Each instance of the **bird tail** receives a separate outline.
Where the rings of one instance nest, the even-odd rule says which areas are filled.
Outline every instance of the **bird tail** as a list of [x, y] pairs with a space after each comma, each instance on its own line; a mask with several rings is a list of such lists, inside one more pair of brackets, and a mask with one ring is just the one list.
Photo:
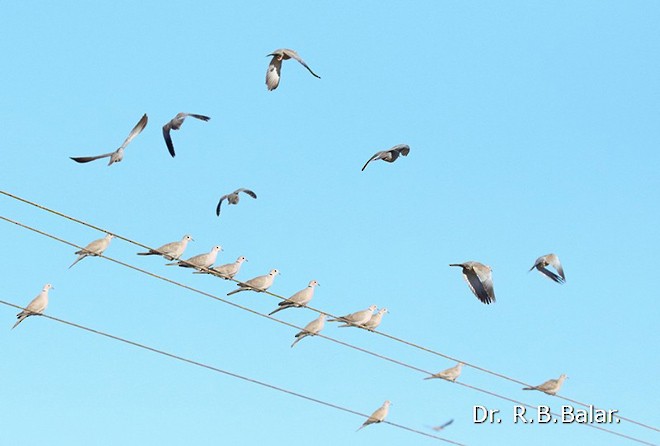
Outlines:
[[425, 378], [422, 379], [427, 380], [438, 378], [437, 376], [433, 375]]
[[180, 263], [178, 262], [174, 262], [172, 263], [167, 263], [166, 266], [172, 266], [177, 265]]
[[521, 390], [536, 390], [532, 387], [525, 387]]
[[462, 266], [464, 265], [460, 264], [449, 264], [449, 266], [463, 267]]
[[73, 266], [84, 258], [86, 257], [83, 255], [79, 255], [79, 256], [69, 267], [69, 269], [73, 267]]
[[300, 336], [296, 335], [296, 339], [294, 341], [291, 345], [291, 347], [294, 347], [298, 342], [304, 338], [304, 336]]
[[18, 321], [13, 325], [11, 329], [13, 330], [17, 326], [29, 315], [21, 313], [18, 316]]
[[237, 293], [242, 291], [246, 291], [246, 289], [244, 288], [240, 288], [235, 290], [234, 290], [228, 293], [227, 292], [227, 296], [229, 296]]
[[269, 316], [274, 314], [288, 307], [279, 307], [277, 308], [271, 312], [270, 311]]
[[139, 255], [146, 256], [150, 255], [154, 255], [159, 254], [153, 251], [148, 251], [150, 252], [141, 252], [136, 254]]

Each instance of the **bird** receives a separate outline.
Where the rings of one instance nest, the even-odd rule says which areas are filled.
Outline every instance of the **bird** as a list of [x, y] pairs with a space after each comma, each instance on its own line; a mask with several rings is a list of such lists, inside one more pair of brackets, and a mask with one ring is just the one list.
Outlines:
[[[551, 253], [537, 258], [534, 264], [529, 271], [531, 271], [535, 268], [541, 273], [553, 281], [561, 284], [565, 283], [565, 275], [561, 264], [557, 254]], [[552, 266], [558, 273], [554, 273], [546, 268], [548, 266]]]
[[450, 419], [450, 420], [440, 425], [434, 426], [428, 426], [428, 427], [437, 432], [441, 431], [442, 430], [453, 423], [454, 421], [454, 419]]
[[133, 139], [146, 127], [148, 120], [147, 114], [144, 114], [140, 120], [131, 131], [128, 136], [119, 148], [115, 151], [101, 155], [86, 157], [69, 157], [73, 160], [79, 163], [85, 163], [110, 156], [109, 166], [116, 162], [122, 161], [124, 154], [124, 150]]
[[389, 408], [392, 403], [388, 400], [383, 403], [383, 405], [371, 414], [368, 418], [356, 431], [356, 432], [367, 426], [371, 424], [383, 422], [388, 414]]
[[151, 255], [161, 255], [168, 260], [178, 260], [185, 250], [189, 241], [194, 241], [190, 235], [184, 235], [182, 239], [179, 241], [168, 243], [156, 249], [151, 249], [147, 252], [140, 252], [136, 254], [138, 255], [146, 256]]
[[294, 342], [291, 345], [293, 348], [299, 341], [308, 336], [314, 336], [320, 332], [323, 328], [325, 323], [326, 315], [322, 313], [319, 316], [319, 317], [308, 323], [303, 329], [303, 330], [296, 334]]
[[244, 188], [240, 188], [229, 194], [223, 195], [220, 199], [217, 205], [216, 210], [216, 215], [218, 216], [220, 215], [221, 207], [223, 200], [227, 199], [229, 205], [233, 205], [238, 204], [240, 200], [239, 193], [243, 192], [256, 200], [257, 196], [253, 191]]
[[83, 259], [88, 256], [97, 256], [102, 255], [109, 245], [111, 240], [114, 236], [108, 233], [104, 238], [99, 239], [95, 240], [90, 243], [84, 248], [74, 253], [78, 255], [78, 257], [69, 267], [69, 269], [77, 263]]
[[17, 322], [13, 325], [12, 329], [19, 325], [23, 320], [30, 316], [37, 315], [41, 315], [46, 310], [48, 303], [48, 291], [55, 288], [50, 284], [45, 284], [41, 291], [28, 305], [24, 310], [17, 314]]
[[370, 331], [374, 331], [380, 324], [384, 315], [384, 314], [389, 312], [387, 308], [381, 308], [378, 312], [372, 315], [368, 321], [364, 324], [364, 328], [365, 328]]
[[453, 382], [455, 382], [460, 375], [464, 364], [460, 362], [454, 366], [425, 378], [424, 380], [434, 379], [435, 378], [439, 378], [447, 380]]
[[523, 390], [536, 390], [541, 391], [549, 395], [555, 395], [560, 389], [564, 382], [568, 377], [563, 373], [558, 379], [551, 379], [537, 386], [529, 387], [524, 387]]
[[234, 277], [239, 271], [243, 262], [247, 261], [246, 257], [240, 255], [235, 262], [226, 264], [212, 268], [207, 271], [197, 271], [193, 274], [202, 274], [209, 273], [226, 280], [233, 279]]
[[314, 293], [315, 287], [320, 285], [315, 279], [309, 282], [307, 287], [297, 292], [287, 299], [278, 303], [278, 308], [268, 314], [272, 315], [280, 311], [288, 308], [297, 307], [303, 307], [312, 300]]
[[175, 157], [175, 152], [173, 143], [171, 138], [170, 131], [173, 130], [179, 130], [186, 118], [189, 116], [206, 122], [210, 120], [210, 117], [203, 115], [188, 113], [177, 113], [177, 115], [162, 127], [163, 135], [169, 152], [172, 157]]
[[329, 322], [344, 322], [344, 324], [339, 327], [356, 326], [362, 326], [370, 320], [372, 316], [374, 311], [377, 309], [377, 305], [372, 305], [367, 309], [363, 310], [352, 313], [341, 317], [333, 318], [328, 319]]
[[389, 163], [393, 163], [400, 156], [407, 156], [410, 151], [410, 147], [405, 144], [399, 144], [389, 149], [384, 151], [380, 151], [373, 155], [365, 164], [361, 170], [364, 171], [368, 164], [373, 161], [377, 160], [381, 160], [385, 161]]
[[192, 268], [209, 268], [215, 261], [219, 252], [222, 251], [222, 247], [218, 245], [213, 247], [210, 252], [194, 256], [184, 261], [180, 261], [166, 264], [168, 266], [177, 265], [181, 267]]
[[267, 275], [264, 275], [253, 278], [245, 282], [238, 283], [237, 286], [240, 288], [228, 293], [227, 292], [227, 296], [235, 294], [239, 292], [245, 291], [249, 291], [262, 292], [267, 290], [273, 283], [276, 275], [281, 273], [276, 269], [272, 269]]
[[283, 60], [294, 59], [304, 66], [313, 76], [320, 79], [320, 76], [313, 72], [310, 67], [306, 64], [296, 51], [289, 49], [277, 49], [265, 57], [273, 56], [269, 64], [266, 76], [266, 84], [269, 91], [275, 90], [278, 87], [280, 80], [281, 65]]
[[486, 305], [496, 301], [493, 287], [492, 272], [491, 267], [475, 261], [469, 261], [458, 264], [451, 264], [448, 266], [455, 266], [462, 267], [463, 276], [472, 291], [479, 300]]

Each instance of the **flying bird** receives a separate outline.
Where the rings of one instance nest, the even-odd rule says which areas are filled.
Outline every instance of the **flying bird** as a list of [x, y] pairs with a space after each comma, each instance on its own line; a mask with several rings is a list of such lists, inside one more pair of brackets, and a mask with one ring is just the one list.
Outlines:
[[314, 73], [311, 69], [303, 60], [296, 51], [289, 49], [279, 49], [266, 56], [273, 56], [269, 65], [266, 76], [266, 84], [269, 91], [276, 89], [278, 87], [280, 80], [281, 65], [283, 60], [294, 59], [304, 66], [313, 76], [320, 79], [320, 76]]
[[[530, 269], [529, 271], [531, 271], [535, 268], [541, 273], [553, 281], [561, 284], [565, 282], [565, 275], [562, 266], [558, 257], [556, 254], [551, 253], [546, 255], [545, 255], [538, 258]], [[558, 272], [556, 273], [545, 268], [548, 266], [551, 266]]]
[[128, 136], [119, 148], [115, 151], [101, 155], [86, 157], [69, 157], [73, 160], [79, 163], [85, 163], [110, 156], [109, 166], [116, 162], [122, 161], [124, 154], [124, 150], [133, 139], [146, 127], [148, 119], [147, 114], [144, 114], [140, 120], [131, 131]]
[[236, 284], [240, 288], [226, 294], [229, 296], [243, 291], [249, 291], [262, 292], [267, 290], [273, 283], [276, 275], [281, 274], [277, 269], [273, 269], [266, 275], [258, 276], [243, 283], [243, 282]]
[[393, 404], [389, 401], [385, 401], [382, 406], [372, 413], [368, 418], [357, 430], [358, 431], [367, 426], [371, 424], [383, 422], [386, 417], [388, 413], [390, 405]]
[[13, 325], [12, 329], [19, 325], [23, 320], [30, 316], [43, 314], [48, 304], [48, 294], [49, 290], [55, 288], [50, 284], [46, 284], [41, 291], [28, 305], [24, 310], [17, 314], [17, 322]]
[[178, 113], [177, 115], [162, 127], [163, 135], [169, 152], [172, 157], [175, 157], [175, 152], [173, 143], [171, 138], [170, 131], [173, 130], [179, 130], [186, 118], [189, 116], [206, 122], [210, 120], [210, 117], [202, 115], [189, 113]]
[[472, 291], [479, 300], [486, 305], [496, 301], [493, 287], [492, 272], [491, 267], [475, 261], [469, 261], [459, 264], [451, 264], [448, 266], [455, 266], [462, 267], [463, 276]]
[[358, 311], [341, 317], [333, 318], [328, 319], [329, 322], [342, 322], [345, 324], [339, 327], [358, 326], [364, 326], [371, 318], [374, 312], [378, 307], [375, 305], [371, 305], [370, 307], [364, 310]]
[[243, 192], [256, 200], [257, 196], [253, 191], [244, 188], [240, 188], [229, 194], [222, 196], [219, 201], [216, 208], [216, 215], [218, 216], [220, 215], [221, 207], [222, 202], [226, 199], [230, 205], [234, 205], [238, 204], [240, 200], [239, 193]]
[[313, 320], [304, 327], [303, 330], [296, 334], [294, 342], [291, 345], [293, 348], [299, 341], [308, 336], [314, 336], [320, 332], [323, 328], [325, 323], [326, 315], [321, 313], [318, 318]]
[[207, 271], [198, 271], [193, 274], [202, 274], [209, 273], [226, 280], [233, 279], [234, 277], [239, 271], [243, 263], [248, 260], [243, 256], [239, 256], [235, 262], [226, 264], [212, 268]]
[[450, 419], [450, 420], [440, 425], [434, 426], [427, 426], [429, 427], [433, 430], [437, 432], [438, 432], [444, 429], [448, 426], [452, 424], [454, 421], [454, 419]]
[[462, 368], [464, 364], [459, 362], [454, 366], [425, 378], [423, 379], [427, 380], [437, 378], [444, 379], [453, 382], [460, 376]]
[[377, 160], [381, 160], [385, 161], [389, 163], [393, 163], [400, 156], [407, 156], [410, 151], [410, 147], [405, 144], [399, 144], [386, 151], [380, 151], [373, 155], [365, 164], [361, 170], [364, 171], [368, 164], [373, 161]]
[[549, 395], [555, 395], [560, 389], [564, 382], [568, 377], [563, 373], [558, 379], [551, 379], [537, 386], [523, 388], [523, 390], [536, 390], [541, 391]]
[[160, 255], [169, 260], [178, 260], [185, 250], [189, 241], [193, 241], [192, 237], [188, 235], [184, 235], [182, 239], [179, 241], [168, 243], [156, 249], [151, 249], [147, 252], [141, 252], [136, 255], [148, 256], [146, 255]]
[[166, 264], [168, 266], [177, 265], [181, 267], [192, 268], [209, 268], [216, 260], [218, 253], [222, 251], [222, 247], [218, 245], [213, 247], [210, 252], [194, 256], [184, 261], [180, 261]]
[[278, 303], [278, 308], [268, 314], [272, 315], [280, 311], [288, 308], [297, 307], [303, 307], [312, 300], [314, 293], [315, 286], [321, 286], [315, 279], [309, 282], [307, 287], [297, 292], [289, 298]]
[[107, 235], [103, 238], [95, 240], [90, 243], [84, 248], [74, 253], [78, 255], [78, 257], [69, 267], [69, 269], [77, 263], [83, 259], [88, 256], [97, 256], [102, 255], [109, 245], [111, 240], [114, 236], [111, 234], [105, 234]]

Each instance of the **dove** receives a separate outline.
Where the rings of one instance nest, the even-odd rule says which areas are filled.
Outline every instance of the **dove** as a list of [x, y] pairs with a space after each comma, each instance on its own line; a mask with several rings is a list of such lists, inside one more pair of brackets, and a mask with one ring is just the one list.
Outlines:
[[389, 401], [385, 401], [382, 406], [372, 413], [368, 418], [356, 431], [356, 432], [367, 426], [371, 424], [383, 422], [386, 417], [388, 413], [390, 405], [393, 404]]
[[55, 288], [50, 284], [45, 284], [41, 292], [32, 300], [24, 310], [17, 314], [18, 321], [13, 325], [12, 329], [19, 325], [23, 320], [30, 316], [43, 314], [48, 304], [48, 294], [49, 290]]
[[110, 241], [114, 236], [111, 234], [107, 234], [104, 238], [95, 240], [90, 243], [84, 248], [74, 253], [78, 255], [78, 257], [69, 267], [69, 269], [84, 258], [88, 256], [97, 256], [102, 255], [109, 245]]
[[313, 336], [319, 333], [323, 328], [325, 323], [326, 315], [322, 313], [319, 317], [315, 319], [306, 325], [303, 330], [296, 334], [294, 342], [291, 345], [293, 348], [299, 341], [308, 336]]
[[[529, 271], [531, 271], [535, 268], [541, 273], [553, 281], [561, 284], [565, 282], [565, 275], [561, 264], [559, 259], [556, 254], [551, 253], [540, 257], [537, 259], [532, 267]], [[546, 268], [548, 266], [552, 266], [556, 270], [558, 274], [551, 271]]]
[[202, 274], [209, 273], [226, 280], [232, 279], [239, 271], [243, 262], [248, 260], [243, 256], [239, 256], [235, 262], [211, 268], [207, 271], [198, 271], [193, 274]]
[[451, 425], [454, 421], [454, 419], [450, 419], [450, 420], [440, 425], [434, 426], [427, 426], [429, 427], [435, 431], [438, 432], [444, 429], [448, 426]]
[[229, 296], [243, 291], [250, 291], [261, 292], [265, 291], [272, 285], [276, 275], [281, 273], [276, 269], [272, 269], [268, 274], [256, 277], [245, 282], [238, 283], [237, 286], [240, 288], [226, 294]]
[[393, 163], [400, 156], [407, 156], [410, 151], [410, 147], [405, 144], [399, 144], [385, 151], [380, 151], [373, 155], [365, 164], [361, 170], [364, 171], [368, 164], [373, 161], [377, 160], [381, 160], [385, 161], [389, 163]]
[[304, 66], [313, 76], [320, 79], [320, 76], [314, 73], [311, 69], [303, 60], [296, 51], [289, 49], [278, 49], [267, 55], [266, 57], [273, 56], [269, 64], [266, 76], [266, 84], [269, 91], [275, 90], [278, 87], [280, 80], [281, 65], [283, 60], [294, 59]]
[[222, 196], [219, 201], [216, 208], [216, 215], [218, 216], [220, 215], [221, 205], [223, 200], [227, 199], [229, 205], [233, 205], [238, 204], [240, 200], [239, 193], [243, 192], [248, 195], [255, 199], [257, 198], [257, 195], [252, 191], [244, 188], [240, 188], [229, 194]]
[[366, 329], [370, 331], [374, 331], [380, 324], [384, 315], [384, 314], [389, 312], [387, 308], [381, 308], [377, 313], [373, 314], [367, 322], [363, 325]]
[[465, 280], [476, 297], [484, 304], [489, 304], [496, 301], [493, 287], [492, 272], [491, 267], [474, 261], [469, 261], [459, 264], [451, 264], [448, 266], [455, 266], [462, 267], [462, 272]]
[[315, 279], [309, 282], [307, 287], [297, 292], [286, 300], [279, 302], [278, 307], [268, 315], [272, 315], [280, 311], [288, 308], [297, 307], [303, 307], [312, 300], [314, 293], [315, 286], [321, 286]]
[[568, 377], [563, 373], [558, 379], [551, 379], [537, 386], [531, 387], [526, 387], [522, 390], [536, 390], [541, 391], [549, 395], [555, 395], [560, 389], [563, 383]]
[[377, 305], [372, 305], [367, 309], [356, 312], [343, 316], [336, 318], [331, 318], [327, 321], [334, 322], [344, 322], [345, 324], [339, 327], [356, 326], [362, 326], [370, 320], [372, 316], [374, 311], [377, 309]]
[[73, 160], [79, 163], [85, 163], [110, 156], [109, 166], [116, 162], [122, 161], [124, 154], [124, 150], [133, 139], [146, 127], [148, 119], [147, 114], [144, 114], [140, 120], [131, 131], [128, 136], [122, 144], [116, 151], [97, 156], [83, 157], [69, 157]]
[[432, 375], [432, 376], [424, 378], [426, 380], [437, 378], [445, 379], [454, 383], [460, 375], [464, 364], [459, 362], [454, 366], [452, 367]]
[[210, 120], [210, 117], [202, 115], [189, 113], [178, 113], [177, 115], [162, 127], [163, 135], [169, 152], [172, 157], [175, 157], [175, 152], [173, 143], [171, 138], [170, 131], [173, 130], [179, 130], [187, 117], [189, 116], [206, 122]]
[[151, 255], [161, 255], [168, 260], [178, 260], [185, 250], [189, 241], [193, 241], [192, 237], [188, 235], [184, 235], [182, 239], [179, 241], [168, 243], [156, 249], [151, 249], [147, 252], [141, 252], [136, 254], [139, 255], [146, 256]]
[[209, 253], [200, 254], [192, 257], [184, 261], [180, 261], [166, 264], [168, 266], [177, 265], [181, 267], [192, 268], [209, 268], [215, 261], [219, 252], [222, 251], [222, 247], [218, 245], [213, 247]]

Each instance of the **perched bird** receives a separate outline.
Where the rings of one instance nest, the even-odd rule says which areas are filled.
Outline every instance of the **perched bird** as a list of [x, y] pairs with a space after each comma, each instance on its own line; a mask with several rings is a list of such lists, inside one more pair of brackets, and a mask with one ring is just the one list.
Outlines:
[[239, 256], [235, 262], [211, 268], [207, 271], [198, 271], [193, 274], [201, 274], [208, 273], [227, 280], [232, 279], [239, 271], [243, 262], [248, 260], [243, 256]]
[[340, 317], [327, 319], [331, 322], [342, 322], [345, 324], [339, 327], [356, 326], [364, 326], [371, 318], [374, 312], [377, 308], [376, 305], [372, 305], [367, 309], [363, 310], [346, 315]]
[[269, 91], [276, 89], [278, 87], [280, 80], [281, 65], [283, 60], [294, 59], [300, 63], [314, 76], [320, 79], [320, 76], [314, 73], [311, 69], [303, 60], [296, 51], [289, 49], [278, 49], [267, 55], [267, 57], [272, 56], [266, 75], [266, 84]]
[[146, 127], [148, 119], [147, 114], [144, 114], [140, 120], [131, 131], [128, 136], [122, 144], [116, 151], [97, 156], [83, 157], [69, 157], [73, 160], [79, 163], [85, 163], [110, 156], [109, 166], [116, 162], [122, 161], [124, 154], [124, 150], [131, 141]]
[[386, 151], [380, 151], [373, 155], [365, 164], [361, 170], [364, 171], [367, 166], [371, 161], [380, 160], [385, 161], [389, 163], [393, 163], [400, 156], [407, 156], [410, 151], [410, 147], [405, 144], [399, 144]]
[[166, 264], [168, 266], [177, 265], [181, 267], [192, 268], [209, 268], [216, 260], [218, 253], [222, 251], [222, 247], [218, 245], [213, 247], [210, 252], [194, 256], [184, 261], [180, 261]]
[[240, 288], [226, 294], [229, 296], [243, 291], [249, 291], [262, 292], [267, 290], [273, 283], [276, 275], [281, 274], [277, 269], [273, 269], [266, 275], [258, 276], [243, 283], [243, 282], [236, 284]]
[[454, 419], [450, 419], [450, 420], [446, 422], [443, 424], [435, 426], [427, 426], [429, 427], [435, 431], [438, 432], [442, 430], [453, 423], [454, 421]]
[[163, 135], [169, 152], [172, 157], [175, 157], [175, 152], [173, 144], [170, 133], [171, 130], [179, 130], [186, 118], [189, 116], [206, 122], [210, 120], [210, 117], [202, 115], [189, 113], [178, 113], [177, 115], [162, 127]]
[[97, 256], [102, 255], [109, 245], [111, 240], [114, 236], [111, 234], [107, 234], [104, 238], [95, 240], [90, 243], [84, 248], [74, 253], [78, 255], [78, 258], [70, 265], [69, 269], [84, 258], [88, 256]]
[[23, 320], [30, 316], [43, 314], [48, 304], [48, 294], [49, 290], [55, 288], [50, 284], [46, 284], [41, 291], [28, 305], [24, 310], [17, 314], [18, 321], [13, 325], [12, 329], [19, 325]]
[[303, 307], [312, 300], [314, 293], [315, 286], [321, 286], [315, 279], [309, 282], [307, 287], [297, 292], [289, 298], [278, 303], [278, 308], [268, 314], [272, 315], [282, 310], [293, 307]]
[[390, 405], [393, 404], [389, 401], [385, 401], [382, 406], [372, 413], [368, 418], [356, 431], [358, 431], [367, 426], [371, 424], [383, 422], [386, 417], [388, 413]]
[[454, 366], [452, 367], [437, 373], [429, 377], [423, 378], [426, 380], [437, 378], [445, 379], [454, 383], [460, 375], [464, 364], [459, 362]]
[[[565, 283], [565, 275], [561, 264], [559, 259], [557, 255], [552, 253], [540, 257], [536, 260], [534, 264], [529, 271], [531, 271], [535, 268], [541, 273], [550, 279], [560, 284]], [[557, 272], [557, 274], [551, 271], [546, 268], [548, 266], [552, 266]]]
[[389, 312], [387, 308], [381, 308], [378, 312], [372, 315], [368, 321], [364, 324], [364, 328], [365, 328], [370, 331], [374, 331], [380, 324], [384, 315], [384, 314]]
[[147, 252], [141, 252], [136, 255], [148, 256], [146, 255], [160, 255], [169, 260], [178, 260], [185, 250], [189, 241], [193, 241], [192, 237], [188, 235], [184, 235], [182, 239], [179, 241], [168, 243], [156, 249], [151, 249]]
[[551, 379], [537, 386], [531, 387], [526, 387], [522, 390], [536, 390], [541, 391], [549, 395], [555, 395], [560, 389], [564, 382], [568, 377], [563, 373], [558, 379]]
[[319, 333], [323, 328], [325, 323], [326, 315], [321, 313], [318, 318], [313, 320], [304, 327], [303, 330], [296, 334], [294, 342], [291, 345], [293, 348], [299, 341], [308, 336], [313, 336]]
[[255, 199], [257, 198], [257, 195], [252, 191], [244, 188], [240, 188], [229, 194], [223, 195], [220, 199], [217, 205], [216, 210], [216, 215], [218, 216], [220, 215], [221, 205], [223, 200], [227, 199], [229, 205], [233, 205], [238, 204], [240, 200], [239, 193], [243, 192], [248, 195]]
[[492, 272], [491, 267], [475, 261], [469, 261], [459, 264], [451, 264], [448, 266], [455, 266], [462, 267], [462, 271], [464, 278], [472, 291], [479, 300], [486, 305], [496, 301], [493, 287]]

